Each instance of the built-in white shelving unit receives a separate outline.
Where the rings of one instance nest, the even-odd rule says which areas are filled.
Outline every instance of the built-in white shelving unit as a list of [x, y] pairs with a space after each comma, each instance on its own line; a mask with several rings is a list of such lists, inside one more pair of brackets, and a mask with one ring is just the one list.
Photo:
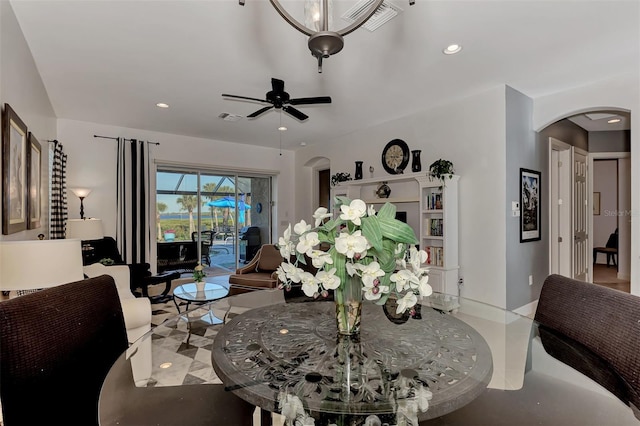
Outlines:
[[[424, 172], [388, 176], [342, 182], [331, 189], [332, 201], [335, 196], [345, 196], [351, 199], [360, 198], [368, 204], [381, 205], [387, 202], [402, 206], [403, 210], [412, 210], [413, 217], [417, 217], [417, 223], [410, 223], [419, 239], [420, 248], [429, 252], [429, 283], [435, 291], [458, 296], [459, 265], [458, 260], [458, 188], [459, 176], [454, 175], [443, 184], [438, 180], [430, 179]], [[381, 198], [376, 195], [376, 191], [385, 182], [391, 190], [389, 198]], [[444, 302], [441, 307], [446, 307]]]

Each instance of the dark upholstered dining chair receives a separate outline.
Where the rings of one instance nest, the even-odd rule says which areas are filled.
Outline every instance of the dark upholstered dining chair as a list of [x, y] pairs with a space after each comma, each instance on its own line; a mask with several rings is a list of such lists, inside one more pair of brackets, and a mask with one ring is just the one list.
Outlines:
[[54, 287], [6, 301], [0, 302], [0, 392], [4, 422], [7, 426], [20, 425], [81, 425], [86, 426], [98, 424], [98, 398], [102, 384], [111, 366], [128, 345], [123, 315], [116, 287], [112, 277], [104, 275], [98, 277]]
[[[538, 322], [540, 337], [548, 353], [555, 351], [566, 358], [561, 360], [589, 376], [602, 385], [631, 407], [636, 417], [640, 419], [640, 297], [602, 286], [573, 279], [554, 274], [547, 277], [543, 285], [534, 319]], [[594, 364], [602, 367], [593, 368]]]

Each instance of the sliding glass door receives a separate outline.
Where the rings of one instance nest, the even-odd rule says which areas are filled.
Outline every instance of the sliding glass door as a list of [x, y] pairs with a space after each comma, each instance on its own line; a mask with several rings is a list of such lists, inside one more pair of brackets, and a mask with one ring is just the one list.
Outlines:
[[208, 275], [221, 275], [233, 273], [239, 265], [250, 261], [260, 245], [271, 242], [271, 177], [227, 172], [218, 173], [214, 171], [158, 166], [157, 175], [157, 201], [156, 206], [158, 271], [172, 270], [189, 271], [199, 262], [205, 267]]

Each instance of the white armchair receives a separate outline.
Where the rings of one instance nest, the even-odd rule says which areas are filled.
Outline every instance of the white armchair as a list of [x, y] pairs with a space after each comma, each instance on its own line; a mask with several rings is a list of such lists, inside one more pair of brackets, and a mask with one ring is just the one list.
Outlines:
[[99, 263], [95, 263], [90, 265], [84, 266], [83, 271], [90, 278], [105, 274], [112, 276], [116, 284], [122, 307], [125, 324], [129, 343], [132, 343], [151, 329], [151, 305], [148, 298], [136, 298], [132, 293], [130, 289], [130, 273], [129, 268], [125, 265], [118, 265], [106, 266]]
[[[136, 298], [130, 290], [130, 272], [127, 265], [118, 265], [106, 266], [99, 263], [94, 263], [83, 268], [85, 274], [90, 278], [102, 275], [110, 275], [115, 281], [122, 308], [128, 342], [132, 343], [149, 331], [151, 327], [151, 320], [152, 314], [150, 300], [146, 298]], [[136, 384], [144, 385], [150, 379], [152, 371], [152, 356], [151, 339], [146, 339], [138, 348], [138, 354], [131, 358], [133, 376]]]

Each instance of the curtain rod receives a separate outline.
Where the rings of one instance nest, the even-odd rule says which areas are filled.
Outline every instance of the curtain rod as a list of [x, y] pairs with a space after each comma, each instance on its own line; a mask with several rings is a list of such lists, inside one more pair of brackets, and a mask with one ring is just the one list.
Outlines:
[[[94, 138], [101, 138], [106, 139], [117, 140], [121, 138], [115, 137], [110, 137], [106, 136], [94, 135]], [[149, 141], [145, 141], [146, 143], [156, 145], [160, 145], [160, 143], [156, 142]], [[129, 139], [123, 138], [125, 142], [126, 141], [137, 141], [137, 139]]]

